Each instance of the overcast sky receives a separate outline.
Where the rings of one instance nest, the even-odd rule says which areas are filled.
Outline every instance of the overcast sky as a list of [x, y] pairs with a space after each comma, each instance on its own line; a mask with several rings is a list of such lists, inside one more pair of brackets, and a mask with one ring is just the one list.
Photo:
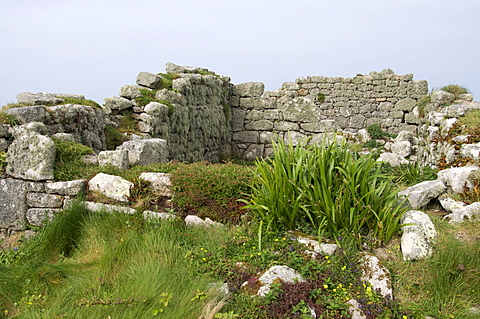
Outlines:
[[102, 104], [105, 97], [116, 96], [123, 84], [135, 84], [136, 75], [142, 71], [156, 73], [164, 71], [166, 63], [205, 67], [219, 74], [230, 76], [234, 84], [253, 81], [265, 82], [267, 90], [276, 90], [285, 82], [290, 82], [301, 76], [316, 75], [349, 77], [390, 68], [398, 74], [413, 73], [418, 80], [429, 80], [429, 89], [450, 84], [465, 85], [480, 101], [480, 0], [445, 1], [441, 0], [274, 0], [78, 0], [0, 0], [0, 105], [16, 102], [16, 94], [23, 92], [80, 93]]

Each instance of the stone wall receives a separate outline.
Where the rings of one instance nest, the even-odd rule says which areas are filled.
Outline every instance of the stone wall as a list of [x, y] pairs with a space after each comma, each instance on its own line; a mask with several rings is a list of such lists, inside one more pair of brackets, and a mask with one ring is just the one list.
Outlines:
[[419, 111], [417, 105], [419, 100], [428, 93], [428, 82], [423, 80], [413, 80], [413, 74], [397, 75], [389, 68], [380, 72], [372, 72], [368, 75], [358, 75], [352, 78], [314, 76], [298, 79], [294, 82], [285, 82], [279, 90], [261, 93], [262, 83], [253, 83], [237, 85], [232, 103], [232, 139], [239, 155], [247, 159], [270, 156], [272, 150], [271, 145], [272, 138], [282, 137], [288, 132], [289, 139], [294, 142], [309, 135], [314, 141], [321, 139], [324, 133], [335, 130], [353, 133], [370, 125], [377, 123], [385, 130], [391, 133], [397, 133], [403, 130], [416, 132], [420, 123]]

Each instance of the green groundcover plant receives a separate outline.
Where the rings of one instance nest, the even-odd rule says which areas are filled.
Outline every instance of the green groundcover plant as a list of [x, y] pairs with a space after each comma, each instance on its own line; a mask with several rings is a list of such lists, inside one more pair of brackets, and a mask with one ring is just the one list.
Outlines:
[[360, 244], [367, 238], [373, 243], [386, 244], [398, 231], [403, 226], [398, 222], [405, 210], [397, 199], [396, 192], [389, 177], [381, 172], [381, 164], [375, 161], [372, 155], [360, 155], [350, 151], [347, 142], [330, 141], [326, 138], [318, 145], [309, 145], [307, 140], [299, 143], [295, 146], [280, 141], [273, 144], [274, 158], [257, 160], [257, 172], [247, 206], [262, 223], [275, 229], [288, 229], [307, 228], [315, 230], [319, 234], [325, 232], [335, 238], [345, 235], [355, 236]]

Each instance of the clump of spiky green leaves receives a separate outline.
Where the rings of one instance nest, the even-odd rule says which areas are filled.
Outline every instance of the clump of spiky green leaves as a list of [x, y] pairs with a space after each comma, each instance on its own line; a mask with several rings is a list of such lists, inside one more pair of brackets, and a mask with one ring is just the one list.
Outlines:
[[89, 147], [78, 143], [66, 141], [62, 141], [57, 139], [53, 139], [56, 148], [55, 169], [54, 176], [56, 180], [71, 180], [80, 174], [85, 171], [87, 164], [82, 161], [82, 157], [89, 154], [93, 154], [93, 150]]
[[360, 244], [363, 239], [369, 237], [372, 243], [387, 243], [401, 228], [399, 221], [405, 210], [399, 203], [390, 178], [381, 172], [381, 166], [371, 155], [361, 156], [351, 152], [346, 142], [328, 141], [326, 137], [320, 145], [308, 145], [306, 140], [294, 146], [283, 142], [273, 143], [274, 155], [272, 159], [263, 159], [256, 162], [257, 172], [252, 189], [252, 194], [247, 204], [261, 222], [275, 229], [295, 229], [307, 226], [319, 233], [327, 232], [335, 238], [345, 235], [356, 237]]
[[17, 124], [17, 120], [12, 116], [0, 110], [0, 124], [7, 124], [11, 126], [12, 126]]

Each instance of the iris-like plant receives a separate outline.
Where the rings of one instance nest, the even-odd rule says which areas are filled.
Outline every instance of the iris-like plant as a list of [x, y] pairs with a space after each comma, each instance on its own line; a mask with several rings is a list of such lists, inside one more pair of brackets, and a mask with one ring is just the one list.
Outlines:
[[325, 138], [319, 145], [308, 145], [308, 140], [294, 146], [283, 142], [274, 143], [274, 158], [257, 160], [257, 174], [253, 184], [252, 194], [247, 204], [261, 222], [276, 229], [293, 229], [309, 225], [320, 233], [327, 231], [336, 238], [346, 234], [354, 236], [360, 244], [363, 237], [367, 236], [375, 243], [387, 243], [402, 226], [399, 221], [405, 210], [398, 200], [390, 178], [381, 172], [381, 165], [371, 155], [361, 156], [350, 151], [346, 142], [329, 141]]

